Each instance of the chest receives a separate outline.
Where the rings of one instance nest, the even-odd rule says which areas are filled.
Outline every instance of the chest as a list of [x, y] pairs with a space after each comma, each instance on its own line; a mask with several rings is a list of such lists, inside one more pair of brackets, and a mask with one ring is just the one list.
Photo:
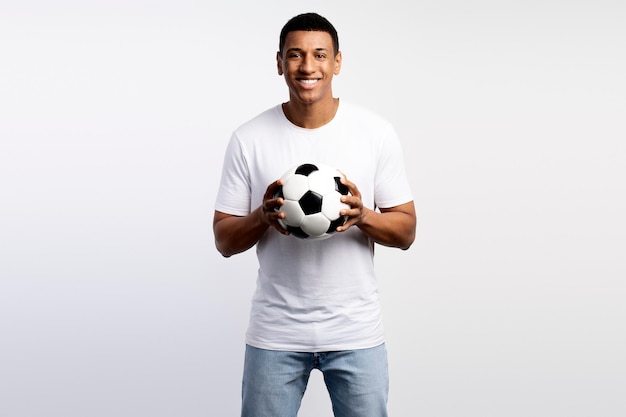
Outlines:
[[260, 141], [254, 142], [248, 152], [248, 167], [250, 175], [251, 192], [254, 206], [260, 204], [263, 196], [268, 185], [282, 176], [287, 170], [296, 165], [309, 162], [313, 163], [318, 162], [336, 168], [345, 174], [348, 179], [357, 185], [366, 205], [373, 206], [374, 194], [374, 187], [377, 164], [377, 156], [376, 147], [371, 140], [342, 132], [338, 131], [324, 134], [316, 134], [302, 135], [286, 132], [265, 142]]

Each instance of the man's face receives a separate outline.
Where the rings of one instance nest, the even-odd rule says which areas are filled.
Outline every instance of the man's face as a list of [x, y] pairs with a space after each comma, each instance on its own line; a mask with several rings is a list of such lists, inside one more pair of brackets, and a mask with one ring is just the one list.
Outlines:
[[332, 98], [332, 79], [334, 75], [338, 75], [341, 67], [341, 53], [334, 54], [333, 43], [330, 33], [319, 31], [295, 31], [288, 33], [285, 41], [282, 54], [277, 53], [278, 74], [284, 76], [289, 89], [290, 100], [298, 101], [304, 104], [313, 104], [324, 99]]

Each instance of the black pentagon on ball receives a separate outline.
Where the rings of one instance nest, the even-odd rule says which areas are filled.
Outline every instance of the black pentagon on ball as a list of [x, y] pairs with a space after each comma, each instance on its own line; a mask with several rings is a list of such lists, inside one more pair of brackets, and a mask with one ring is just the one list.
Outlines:
[[277, 190], [274, 192], [273, 197], [274, 198], [284, 198], [283, 189], [282, 185], [281, 187], [280, 185]]
[[344, 216], [340, 216], [340, 217], [331, 222], [331, 223], [326, 233], [330, 234], [336, 232], [336, 228], [343, 225], [346, 221], [346, 217]]
[[340, 182], [341, 178], [339, 177], [334, 177], [335, 183], [335, 190], [341, 194], [342, 195], [348, 195], [349, 193], [348, 187]]
[[322, 200], [323, 196], [313, 191], [309, 190], [297, 201], [305, 214], [308, 215], [320, 212], [322, 207]]
[[303, 231], [300, 227], [288, 226], [287, 225], [287, 229], [290, 233], [290, 234], [299, 238], [305, 239], [310, 237], [308, 234]]
[[318, 171], [319, 169], [316, 165], [308, 163], [306, 163], [301, 165], [296, 169], [295, 174], [299, 174], [304, 176], [308, 176], [309, 175], [313, 172]]

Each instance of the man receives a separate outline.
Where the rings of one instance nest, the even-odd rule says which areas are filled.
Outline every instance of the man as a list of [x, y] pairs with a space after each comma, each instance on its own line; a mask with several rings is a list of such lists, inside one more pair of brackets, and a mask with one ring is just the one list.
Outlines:
[[[242, 417], [296, 417], [311, 370], [322, 370], [336, 417], [385, 417], [388, 388], [387, 359], [373, 263], [374, 243], [408, 250], [415, 237], [416, 216], [410, 189], [405, 174], [400, 144], [391, 125], [374, 114], [333, 97], [332, 80], [340, 71], [342, 59], [336, 29], [324, 18], [312, 12], [293, 17], [281, 30], [277, 64], [278, 74], [284, 77], [289, 91], [289, 101], [264, 112], [235, 130], [227, 148], [213, 222], [216, 247], [225, 258], [244, 251], [256, 245], [259, 267], [246, 342], [242, 397]], [[347, 176], [341, 180], [351, 193], [341, 199], [351, 207], [342, 212], [348, 219], [331, 238], [321, 241], [293, 237], [276, 221], [285, 214], [275, 210], [283, 201], [272, 196], [281, 183], [279, 176], [293, 165], [315, 161], [338, 168]]]

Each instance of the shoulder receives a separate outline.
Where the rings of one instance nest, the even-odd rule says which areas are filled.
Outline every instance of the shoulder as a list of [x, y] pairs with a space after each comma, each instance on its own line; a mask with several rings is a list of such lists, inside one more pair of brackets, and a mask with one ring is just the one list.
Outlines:
[[392, 128], [391, 123], [381, 115], [370, 109], [350, 101], [341, 100], [341, 108], [342, 116], [345, 120], [362, 125], [370, 127], [369, 128], [373, 127], [384, 128], [382, 129]]
[[243, 158], [251, 160], [257, 157], [264, 152], [270, 152], [283, 134], [285, 122], [280, 117], [284, 118], [280, 104], [264, 111], [236, 128], [232, 134], [228, 148], [231, 153], [238, 153]]
[[341, 107], [341, 119], [347, 128], [354, 132], [356, 132], [360, 135], [381, 138], [396, 136], [395, 130], [391, 122], [379, 114], [372, 110], [363, 106], [348, 101], [344, 102], [342, 100]]
[[249, 120], [239, 126], [234, 132], [239, 136], [245, 136], [252, 132], [258, 133], [265, 129], [275, 129], [281, 122], [281, 105], [276, 105], [266, 110]]

